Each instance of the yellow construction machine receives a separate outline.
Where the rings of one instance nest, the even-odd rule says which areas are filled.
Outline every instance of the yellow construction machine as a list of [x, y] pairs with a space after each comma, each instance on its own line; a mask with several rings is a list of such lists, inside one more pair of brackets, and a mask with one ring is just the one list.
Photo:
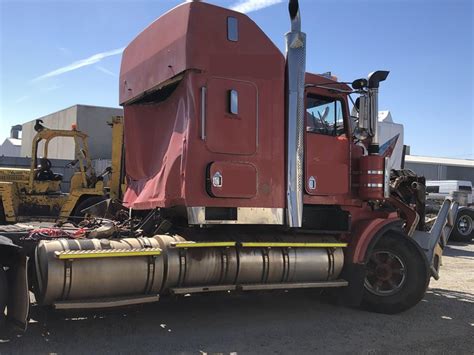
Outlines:
[[[87, 144], [87, 134], [78, 130], [73, 126], [71, 130], [48, 129], [37, 122], [35, 128], [38, 132], [33, 139], [31, 161], [30, 168], [20, 168], [0, 167], [0, 223], [11, 223], [34, 220], [39, 221], [53, 221], [62, 222], [83, 217], [83, 210], [109, 197], [119, 198], [121, 189], [122, 154], [123, 140], [123, 117], [115, 115], [112, 119], [112, 165], [101, 174], [97, 175], [92, 165]], [[51, 162], [48, 158], [48, 148], [51, 140], [59, 137], [70, 138], [75, 145], [75, 160], [66, 165], [75, 169], [70, 181], [70, 188], [69, 193], [61, 192], [62, 175], [53, 172]], [[104, 186], [104, 177], [110, 174], [108, 186]]]

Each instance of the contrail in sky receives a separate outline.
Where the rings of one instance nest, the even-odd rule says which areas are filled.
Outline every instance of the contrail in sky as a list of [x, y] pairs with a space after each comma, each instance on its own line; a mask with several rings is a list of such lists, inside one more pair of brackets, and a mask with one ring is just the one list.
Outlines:
[[97, 65], [96, 68], [97, 69], [102, 72], [108, 75], [115, 77], [117, 77], [117, 74], [99, 65]]
[[124, 47], [122, 48], [116, 49], [108, 51], [95, 54], [87, 58], [80, 60], [74, 62], [66, 66], [57, 69], [42, 75], [32, 80], [32, 82], [36, 82], [52, 77], [56, 76], [87, 66], [100, 62], [104, 58], [120, 54], [124, 51]]
[[282, 3], [285, 0], [241, 0], [234, 4], [230, 7], [232, 10], [244, 13], [246, 13], [259, 10], [276, 4]]
[[[36, 82], [52, 77], [56, 76], [78, 69], [82, 67], [88, 66], [96, 63], [107, 57], [117, 55], [122, 53], [125, 47], [113, 50], [95, 54], [89, 57], [72, 63], [66, 66], [57, 69], [42, 75], [32, 80], [32, 82]], [[283, 2], [285, 0], [241, 0], [231, 6], [231, 10], [238, 11], [244, 13], [255, 11]], [[98, 69], [104, 72], [104, 70]]]
[[19, 98], [14, 101], [16, 104], [17, 102], [17, 104], [27, 100], [29, 97], [30, 96], [23, 96]]

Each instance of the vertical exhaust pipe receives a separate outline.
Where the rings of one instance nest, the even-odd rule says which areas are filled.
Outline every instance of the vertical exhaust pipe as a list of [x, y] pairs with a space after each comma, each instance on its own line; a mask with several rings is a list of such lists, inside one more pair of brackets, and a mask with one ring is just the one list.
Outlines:
[[371, 142], [369, 146], [369, 154], [374, 155], [379, 155], [379, 144], [378, 119], [378, 95], [380, 82], [385, 81], [390, 71], [381, 71], [383, 70], [370, 73], [368, 77], [368, 87], [369, 109], [369, 122], [372, 138]]
[[301, 31], [301, 21], [298, 0], [289, 0], [289, 12], [291, 23], [291, 31], [286, 34], [286, 64], [287, 106], [286, 104], [287, 116], [287, 222], [289, 227], [298, 228], [302, 226], [303, 208], [303, 192], [304, 140], [304, 121], [305, 117], [304, 112], [304, 96], [306, 53], [306, 34]]

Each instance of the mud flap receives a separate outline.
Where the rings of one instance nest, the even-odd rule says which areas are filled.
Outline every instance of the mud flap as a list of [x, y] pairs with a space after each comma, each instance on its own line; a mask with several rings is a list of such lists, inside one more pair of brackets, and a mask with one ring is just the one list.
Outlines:
[[350, 283], [347, 287], [343, 287], [337, 290], [337, 301], [341, 304], [350, 307], [356, 307], [360, 305], [362, 301], [364, 289], [364, 282], [366, 275], [366, 269], [365, 264], [362, 264], [346, 263], [340, 276], [342, 279], [346, 280]]
[[439, 268], [441, 264], [441, 259], [443, 251], [447, 243], [457, 215], [458, 207], [458, 203], [445, 200], [438, 214], [435, 222], [429, 232], [417, 231], [413, 232], [413, 238], [424, 252], [430, 265], [431, 276], [433, 276], [437, 281], [439, 278]]
[[29, 309], [30, 303], [28, 285], [27, 269], [28, 261], [28, 256], [20, 255], [17, 262], [7, 271], [9, 290], [7, 305], [7, 320], [16, 328], [22, 331], [26, 330], [28, 322]]

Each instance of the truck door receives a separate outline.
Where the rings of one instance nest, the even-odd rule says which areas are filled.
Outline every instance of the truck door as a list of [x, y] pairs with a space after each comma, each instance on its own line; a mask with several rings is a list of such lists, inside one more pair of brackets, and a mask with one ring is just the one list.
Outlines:
[[343, 112], [344, 108], [342, 101], [336, 98], [324, 97], [308, 93], [306, 97], [306, 123], [305, 146], [305, 192], [310, 195], [329, 196], [349, 194], [349, 140], [344, 130]]
[[214, 160], [208, 165], [206, 175], [206, 189], [210, 196], [220, 198], [242, 198], [249, 199], [257, 196], [258, 176], [258, 165], [253, 163], [257, 154], [258, 112], [258, 93], [256, 85], [251, 82], [226, 78], [210, 78], [207, 83], [207, 99], [206, 146], [210, 152], [219, 154], [222, 159]]

